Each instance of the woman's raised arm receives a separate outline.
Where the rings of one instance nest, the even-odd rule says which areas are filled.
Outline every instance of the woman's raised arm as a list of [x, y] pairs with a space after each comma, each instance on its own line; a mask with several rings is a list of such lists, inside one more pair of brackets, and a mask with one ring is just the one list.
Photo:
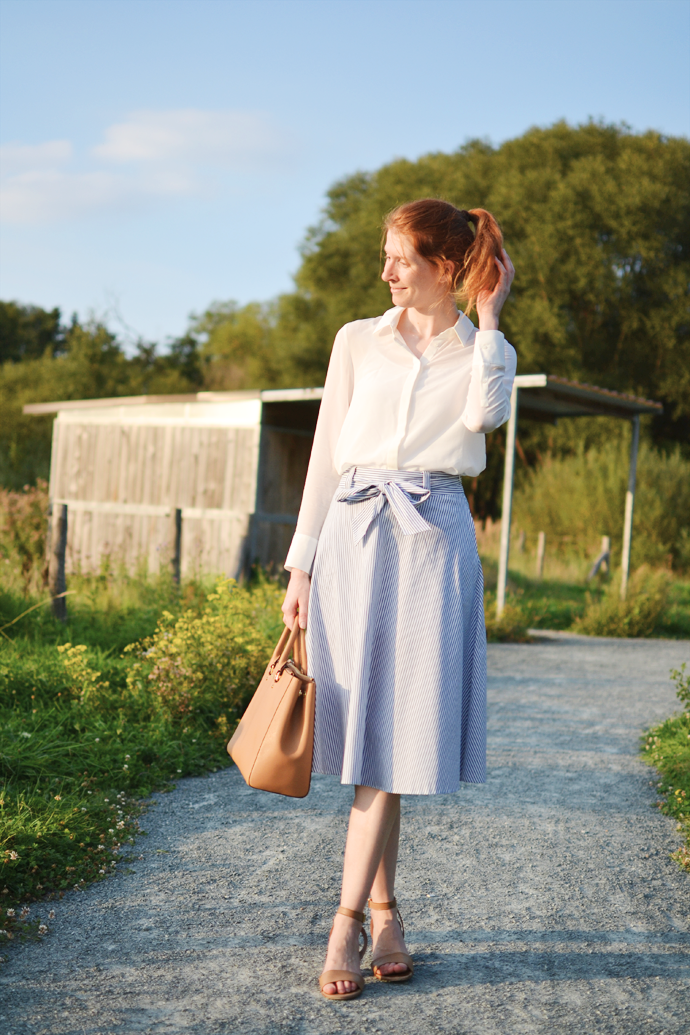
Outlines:
[[510, 416], [510, 400], [517, 363], [517, 356], [515, 350], [498, 329], [501, 310], [509, 294], [515, 271], [512, 262], [504, 249], [502, 253], [503, 261], [494, 259], [499, 271], [499, 279], [492, 291], [483, 291], [478, 294], [476, 304], [479, 326], [475, 338], [473, 366], [467, 401], [461, 420], [471, 432], [486, 434], [501, 426]]

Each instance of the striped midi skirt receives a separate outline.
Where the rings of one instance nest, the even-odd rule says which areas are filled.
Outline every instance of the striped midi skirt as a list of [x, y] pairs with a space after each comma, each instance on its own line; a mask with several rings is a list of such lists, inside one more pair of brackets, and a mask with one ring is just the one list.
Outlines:
[[342, 476], [325, 520], [314, 561], [307, 632], [308, 664], [316, 682], [316, 715], [313, 772], [340, 776], [343, 784], [358, 784], [402, 794], [433, 794], [457, 792], [460, 782], [484, 783], [486, 772], [486, 637], [483, 608], [483, 579], [471, 513], [459, 478], [444, 473], [352, 468]]

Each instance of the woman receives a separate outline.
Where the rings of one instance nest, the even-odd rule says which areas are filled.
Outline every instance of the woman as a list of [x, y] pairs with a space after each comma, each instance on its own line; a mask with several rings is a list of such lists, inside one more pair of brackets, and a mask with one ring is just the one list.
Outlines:
[[[309, 667], [317, 686], [314, 772], [335, 774], [356, 787], [346, 843], [340, 908], [334, 920], [320, 986], [327, 999], [353, 998], [363, 991], [359, 945], [367, 898], [371, 909], [372, 969], [379, 981], [405, 981], [413, 971], [394, 894], [400, 823], [400, 795], [450, 793], [466, 782], [485, 781], [486, 699], [486, 639], [483, 612], [483, 581], [472, 520], [459, 475], [477, 476], [485, 467], [485, 435], [507, 421], [517, 356], [498, 329], [498, 319], [515, 273], [496, 221], [486, 210], [461, 211], [446, 202], [429, 199], [401, 205], [386, 220], [384, 281], [389, 284], [394, 307], [379, 318], [348, 323], [337, 333], [330, 361], [296, 532], [285, 565], [291, 574], [283, 609], [285, 623], [306, 627]], [[456, 307], [457, 296], [477, 311], [479, 330]]]

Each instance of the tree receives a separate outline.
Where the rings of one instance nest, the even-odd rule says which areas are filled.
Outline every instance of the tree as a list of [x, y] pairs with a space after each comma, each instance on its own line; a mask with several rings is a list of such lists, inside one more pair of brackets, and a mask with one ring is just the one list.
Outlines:
[[205, 387], [212, 390], [238, 390], [271, 386], [280, 380], [279, 363], [273, 339], [275, 322], [274, 303], [250, 303], [242, 307], [233, 301], [213, 303], [201, 316], [193, 316], [188, 333], [196, 342]]
[[64, 336], [60, 321], [60, 310], [56, 308], [50, 311], [31, 305], [21, 305], [14, 301], [0, 302], [0, 363], [9, 361], [18, 362], [27, 358], [40, 358], [49, 348], [55, 356], [64, 350]]

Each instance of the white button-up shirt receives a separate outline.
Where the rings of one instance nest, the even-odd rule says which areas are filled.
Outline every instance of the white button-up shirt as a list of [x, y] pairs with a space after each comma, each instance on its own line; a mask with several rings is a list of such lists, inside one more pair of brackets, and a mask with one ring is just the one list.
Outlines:
[[476, 476], [486, 467], [485, 434], [502, 425], [510, 416], [510, 399], [517, 361], [516, 352], [499, 331], [477, 331], [471, 321], [461, 313], [455, 325], [435, 337], [419, 359], [412, 353], [397, 328], [403, 308], [395, 307], [379, 318], [356, 321], [343, 326], [336, 336], [327, 374], [296, 531], [284, 566], [310, 572], [323, 522], [342, 473], [354, 466], [416, 471], [443, 471], [450, 474]]

